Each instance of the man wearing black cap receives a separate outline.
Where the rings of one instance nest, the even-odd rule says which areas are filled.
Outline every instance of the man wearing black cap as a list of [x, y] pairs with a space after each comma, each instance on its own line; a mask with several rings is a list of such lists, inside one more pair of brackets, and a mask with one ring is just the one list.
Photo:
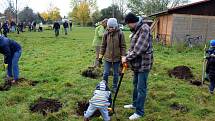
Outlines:
[[133, 103], [129, 105], [125, 105], [124, 108], [134, 109], [136, 110], [134, 114], [129, 117], [130, 120], [135, 120], [141, 118], [144, 114], [144, 105], [146, 97], [147, 89], [147, 83], [148, 75], [152, 67], [153, 61], [153, 54], [152, 41], [152, 37], [150, 32], [150, 28], [147, 24], [143, 22], [142, 18], [137, 17], [134, 13], [130, 13], [126, 15], [125, 20], [126, 23], [132, 32], [130, 49], [129, 50], [126, 57], [123, 57], [122, 60], [123, 63], [129, 63], [134, 73], [134, 77], [133, 82], [134, 86], [133, 95]]

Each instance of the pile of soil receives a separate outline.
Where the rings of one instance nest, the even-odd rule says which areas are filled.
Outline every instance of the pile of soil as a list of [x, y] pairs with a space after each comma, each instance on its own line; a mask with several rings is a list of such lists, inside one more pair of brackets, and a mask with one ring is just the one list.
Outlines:
[[186, 66], [179, 66], [175, 67], [171, 70], [168, 71], [168, 73], [170, 77], [174, 76], [175, 78], [189, 80], [193, 78], [194, 78], [194, 77], [190, 68]]
[[185, 106], [178, 103], [174, 103], [170, 105], [170, 108], [174, 110], [178, 110], [178, 111], [186, 113], [187, 112], [189, 112], [189, 109]]
[[[84, 111], [87, 111], [87, 109], [89, 105], [90, 104], [86, 101], [80, 101], [78, 102], [77, 103], [77, 107], [76, 111], [77, 115], [82, 116], [84, 115]], [[101, 114], [99, 110], [95, 111], [95, 113], [91, 116], [93, 117], [97, 117], [101, 116]]]
[[42, 113], [43, 115], [47, 115], [49, 113], [57, 112], [62, 108], [62, 104], [57, 100], [51, 99], [42, 98], [40, 97], [34, 104], [30, 105], [30, 111], [35, 112]]
[[94, 79], [96, 79], [100, 77], [101, 75], [100, 71], [97, 69], [93, 67], [88, 67], [88, 69], [87, 69], [82, 72], [82, 76], [87, 77]]
[[200, 86], [202, 85], [202, 82], [199, 80], [192, 80], [189, 82], [193, 85]]

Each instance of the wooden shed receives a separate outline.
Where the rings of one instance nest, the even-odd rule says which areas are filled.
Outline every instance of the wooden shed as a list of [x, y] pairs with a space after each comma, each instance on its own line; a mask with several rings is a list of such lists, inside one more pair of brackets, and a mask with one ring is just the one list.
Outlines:
[[188, 38], [190, 39], [188, 40], [194, 39], [192, 40], [196, 43], [200, 44], [212, 39], [215, 39], [215, 0], [206, 0], [202, 1], [174, 8], [151, 15], [150, 17], [155, 17], [154, 23], [151, 25], [151, 29], [153, 34], [153, 38], [165, 45], [173, 45], [174, 43], [181, 42], [187, 42]]

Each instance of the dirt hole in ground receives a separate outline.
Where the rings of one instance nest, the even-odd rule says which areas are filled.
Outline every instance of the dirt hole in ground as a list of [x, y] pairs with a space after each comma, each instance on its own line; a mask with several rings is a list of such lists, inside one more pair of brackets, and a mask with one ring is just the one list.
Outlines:
[[190, 68], [186, 66], [178, 66], [176, 67], [175, 67], [171, 70], [168, 71], [169, 76], [172, 77], [174, 76], [175, 78], [189, 80], [193, 78], [194, 77]]
[[11, 80], [5, 80], [5, 82], [4, 83], [0, 85], [0, 91], [6, 91], [10, 90], [10, 89], [12, 85]]
[[[44, 82], [44, 83], [49, 81], [46, 80], [40, 81], [25, 79], [27, 78], [21, 78], [13, 85], [22, 85], [26, 86], [27, 85], [32, 86], [36, 86], [38, 83], [43, 82]], [[0, 84], [0, 91], [6, 91], [10, 90], [11, 86], [12, 88], [12, 83], [10, 82], [14, 79], [4, 78], [4, 83]]]
[[[88, 101], [81, 101], [77, 102], [77, 107], [76, 111], [77, 115], [82, 116], [83, 116], [85, 111], [87, 111], [87, 109], [89, 105]], [[101, 114], [99, 110], [98, 110], [96, 111], [95, 111], [93, 115], [90, 117], [99, 117]]]
[[202, 85], [202, 82], [199, 80], [192, 80], [189, 82], [193, 85], [200, 86]]
[[181, 104], [174, 102], [176, 103], [171, 104], [170, 107], [171, 109], [176, 110], [177, 110], [184, 113], [189, 112], [189, 109], [185, 106]]
[[27, 84], [31, 86], [35, 86], [41, 81], [29, 80], [25, 78], [20, 78], [18, 81], [18, 83], [26, 82], [29, 83]]
[[96, 79], [100, 77], [101, 75], [101, 71], [100, 73], [99, 69], [92, 67], [87, 67], [89, 68], [83, 71], [82, 72], [82, 76], [87, 77], [94, 79]]
[[42, 98], [40, 97], [35, 103], [30, 105], [30, 111], [35, 112], [42, 113], [40, 114], [47, 115], [49, 113], [57, 112], [62, 108], [62, 104], [57, 100], [52, 99]]

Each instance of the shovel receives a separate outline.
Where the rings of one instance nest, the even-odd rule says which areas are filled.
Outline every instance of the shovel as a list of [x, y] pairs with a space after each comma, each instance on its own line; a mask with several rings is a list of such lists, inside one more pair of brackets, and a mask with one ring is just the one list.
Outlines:
[[109, 108], [108, 109], [110, 113], [110, 115], [116, 114], [115, 113], [115, 102], [120, 88], [123, 77], [126, 70], [128, 66], [127, 63], [123, 63], [123, 67], [120, 78], [119, 83], [117, 87], [117, 89], [115, 93], [113, 101], [112, 106], [113, 107]]

